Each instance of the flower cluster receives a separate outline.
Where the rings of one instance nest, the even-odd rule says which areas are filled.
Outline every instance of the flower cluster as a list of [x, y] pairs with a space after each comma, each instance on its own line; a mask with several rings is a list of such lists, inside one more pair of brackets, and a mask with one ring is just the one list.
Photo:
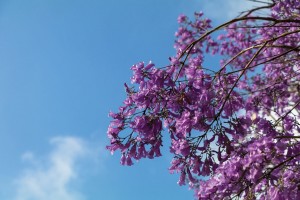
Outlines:
[[[299, 72], [300, 68], [300, 2], [296, 0], [266, 0], [266, 5], [246, 12], [239, 17], [217, 27], [213, 28], [210, 20], [205, 18], [202, 12], [196, 12], [193, 21], [183, 14], [178, 17], [179, 28], [176, 34], [175, 48], [176, 55], [170, 58], [170, 65], [162, 68], [156, 67], [151, 61], [147, 64], [142, 62], [132, 66], [133, 75], [131, 79], [131, 85], [124, 84], [127, 96], [118, 112], [109, 114], [113, 118], [108, 129], [108, 135], [111, 144], [106, 148], [112, 152], [121, 150], [121, 164], [131, 166], [135, 159], [161, 157], [162, 136], [168, 131], [171, 142], [170, 151], [174, 156], [169, 169], [171, 173], [175, 172], [180, 173], [179, 185], [189, 184], [198, 199], [229, 199], [233, 198], [266, 199], [300, 199], [300, 140], [300, 127], [299, 120], [300, 98]], [[219, 67], [206, 67], [204, 61], [216, 54], [222, 57]], [[264, 16], [258, 14], [267, 9]]]

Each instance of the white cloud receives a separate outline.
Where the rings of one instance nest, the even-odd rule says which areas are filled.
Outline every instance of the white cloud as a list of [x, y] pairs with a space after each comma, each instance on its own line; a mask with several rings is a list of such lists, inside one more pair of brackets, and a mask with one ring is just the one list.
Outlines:
[[82, 200], [85, 198], [72, 187], [72, 186], [78, 175], [78, 164], [79, 158], [88, 154], [88, 150], [83, 140], [75, 137], [57, 137], [50, 140], [50, 142], [54, 148], [45, 160], [37, 159], [34, 154], [30, 152], [26, 152], [22, 157], [23, 161], [28, 161], [32, 164], [31, 168], [24, 170], [22, 176], [14, 181], [17, 187], [15, 200]]
[[238, 16], [242, 11], [245, 11], [263, 4], [259, 3], [252, 2], [247, 0], [201, 0], [200, 11], [202, 8], [205, 12], [205, 15], [215, 20], [221, 21], [223, 22], [231, 19]]

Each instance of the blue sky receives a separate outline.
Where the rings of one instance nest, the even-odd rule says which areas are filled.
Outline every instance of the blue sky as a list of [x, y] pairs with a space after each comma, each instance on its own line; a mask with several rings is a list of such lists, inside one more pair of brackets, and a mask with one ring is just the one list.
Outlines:
[[218, 23], [236, 15], [238, 11], [250, 6], [242, 0], [207, 0], [93, 0], [0, 0], [0, 7], [0, 167], [0, 199], [7, 200], [131, 200], [139, 199], [150, 200], [173, 199], [193, 199], [193, 192], [186, 187], [177, 186], [178, 175], [170, 175], [167, 169], [171, 160], [166, 146], [163, 157], [153, 160], [142, 160], [131, 167], [120, 166], [118, 153], [113, 157], [104, 149], [108, 142], [106, 132], [109, 121], [107, 114], [110, 110], [116, 110], [125, 97], [123, 82], [129, 82], [131, 74], [130, 67], [137, 62], [151, 60], [159, 66], [168, 65], [168, 57], [174, 54], [173, 44], [175, 32], [177, 28], [177, 16], [182, 13], [191, 16], [194, 10], [203, 10]]

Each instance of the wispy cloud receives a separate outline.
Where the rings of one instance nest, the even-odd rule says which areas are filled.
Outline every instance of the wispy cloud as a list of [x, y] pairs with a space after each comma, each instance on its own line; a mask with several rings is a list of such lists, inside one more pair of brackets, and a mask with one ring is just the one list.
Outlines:
[[206, 11], [205, 14], [210, 17], [216, 20], [224, 21], [229, 20], [233, 18], [238, 16], [242, 11], [245, 11], [262, 4], [253, 2], [246, 0], [230, 0], [226, 1], [222, 0], [201, 0], [200, 10], [204, 9]]
[[81, 200], [85, 199], [82, 194], [81, 194], [71, 187], [78, 176], [78, 162], [80, 158], [88, 154], [88, 150], [83, 140], [75, 137], [54, 137], [50, 142], [54, 147], [45, 160], [37, 159], [33, 153], [27, 152], [22, 156], [23, 160], [29, 161], [31, 163], [31, 167], [25, 170], [21, 176], [15, 182], [17, 187], [15, 200]]

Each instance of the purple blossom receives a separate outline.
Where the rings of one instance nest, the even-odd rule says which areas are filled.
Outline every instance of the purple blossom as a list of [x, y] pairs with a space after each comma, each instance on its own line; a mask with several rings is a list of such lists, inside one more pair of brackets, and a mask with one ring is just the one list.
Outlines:
[[[229, 199], [233, 198], [250, 199], [300, 199], [300, 193], [300, 152], [300, 130], [299, 117], [300, 103], [299, 74], [300, 58], [299, 54], [300, 34], [299, 28], [300, 20], [300, 0], [276, 0], [266, 2], [267, 7], [262, 7], [242, 15], [238, 18], [222, 25], [222, 32], [212, 27], [210, 19], [206, 19], [202, 12], [195, 13], [192, 20], [182, 14], [178, 18], [179, 28], [175, 35], [176, 39], [174, 45], [176, 52], [175, 56], [169, 58], [170, 65], [160, 68], [150, 62], [146, 64], [142, 62], [132, 66], [133, 75], [131, 79], [132, 85], [124, 84], [127, 97], [117, 113], [110, 112], [111, 121], [107, 133], [111, 144], [106, 148], [112, 153], [119, 149], [122, 154], [120, 164], [129, 166], [134, 164], [132, 159], [153, 158], [161, 156], [162, 138], [168, 136], [171, 140], [170, 152], [175, 155], [168, 171], [180, 173], [179, 185], [188, 184], [195, 191], [196, 199]], [[220, 58], [220, 68], [207, 66], [204, 60], [211, 58]], [[262, 10], [266, 10], [265, 15], [260, 15]], [[216, 54], [220, 57], [210, 57]]]

